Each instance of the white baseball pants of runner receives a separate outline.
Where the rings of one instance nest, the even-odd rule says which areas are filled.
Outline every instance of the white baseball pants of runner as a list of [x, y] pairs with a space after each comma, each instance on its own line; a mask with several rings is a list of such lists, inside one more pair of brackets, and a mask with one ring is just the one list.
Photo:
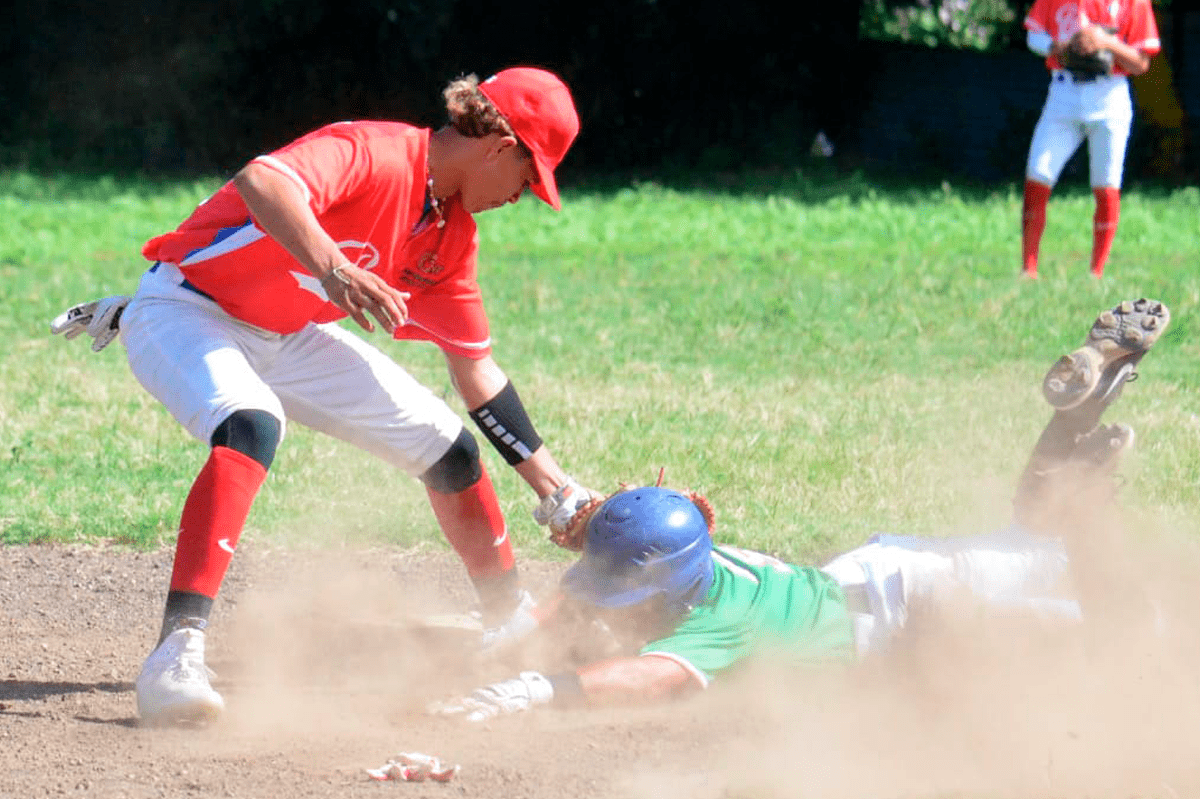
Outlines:
[[1046, 101], [1032, 137], [1026, 170], [1026, 177], [1049, 186], [1054, 186], [1067, 162], [1086, 138], [1088, 145], [1090, 183], [1093, 188], [1104, 187], [1121, 188], [1123, 169], [1132, 119], [1132, 104], [1128, 80], [1123, 76], [1107, 76], [1084, 82], [1075, 82], [1070, 74], [1057, 69], [1052, 73]]
[[183, 276], [175, 266], [165, 263], [146, 273], [121, 320], [120, 333], [133, 374], [191, 435], [208, 445], [216, 427], [234, 411], [255, 409], [270, 412], [284, 427], [289, 419], [349, 443], [375, 455], [416, 477], [444, 455], [464, 427], [458, 414], [379, 349], [336, 324], [309, 325], [294, 334], [280, 335], [245, 323], [227, 314], [213, 300], [182, 286]]
[[868, 608], [852, 609], [857, 654], [862, 656], [880, 652], [905, 628], [914, 607], [955, 607], [959, 602], [1032, 618], [1077, 621], [1083, 618], [1078, 603], [1066, 590], [1069, 586], [1068, 559], [1061, 541], [1011, 527], [991, 533], [959, 537], [931, 538], [878, 534], [865, 545], [841, 555], [822, 567], [850, 595], [865, 596]]

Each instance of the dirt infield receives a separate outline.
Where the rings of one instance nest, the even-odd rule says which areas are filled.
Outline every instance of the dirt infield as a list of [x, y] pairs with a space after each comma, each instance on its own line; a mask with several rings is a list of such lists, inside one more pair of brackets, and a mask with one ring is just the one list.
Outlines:
[[[456, 561], [441, 553], [396, 551], [292, 553], [245, 546], [235, 559], [213, 619], [208, 658], [230, 710], [219, 724], [200, 730], [156, 730], [137, 726], [131, 682], [153, 641], [170, 570], [171, 552], [139, 553], [116, 547], [44, 546], [0, 548], [0, 796], [7, 797], [447, 797], [823, 797], [1200, 797], [1194, 740], [1200, 725], [1200, 681], [1194, 678], [1196, 613], [1189, 599], [1187, 624], [1170, 636], [1169, 652], [1159, 652], [1127, 631], [1107, 649], [1056, 637], [949, 636], [936, 648], [846, 672], [813, 674], [747, 673], [694, 699], [665, 707], [526, 714], [475, 726], [423, 714], [425, 701], [481, 681], [506, 676], [521, 663], [473, 665], [436, 642], [417, 640], [396, 621], [418, 613], [461, 610], [469, 593]], [[402, 751], [420, 751], [462, 766], [450, 784], [376, 783], [364, 773]], [[561, 564], [527, 564], [533, 587], [550, 585]]]

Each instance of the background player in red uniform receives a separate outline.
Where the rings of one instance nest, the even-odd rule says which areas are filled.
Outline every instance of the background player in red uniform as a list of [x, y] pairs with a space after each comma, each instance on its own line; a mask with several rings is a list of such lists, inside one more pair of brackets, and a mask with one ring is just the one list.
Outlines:
[[1094, 277], [1102, 276], [1118, 225], [1123, 167], [1132, 118], [1132, 105], [1127, 76], [1143, 74], [1161, 46], [1150, 0], [1036, 0], [1025, 20], [1029, 49], [1044, 57], [1051, 76], [1047, 98], [1033, 135], [1026, 168], [1022, 224], [1023, 274], [1036, 278], [1040, 243], [1045, 226], [1049, 196], [1067, 161], [1087, 138], [1090, 181], [1096, 201], [1090, 269]]
[[119, 329], [134, 376], [211, 452], [184, 505], [159, 644], [142, 669], [136, 685], [140, 716], [150, 722], [202, 720], [220, 714], [224, 701], [210, 685], [204, 662], [204, 628], [252, 504], [290, 419], [349, 442], [422, 480], [442, 531], [464, 561], [480, 597], [488, 639], [518, 634], [532, 624], [533, 601], [519, 586], [506, 524], [474, 438], [453, 410], [381, 351], [333, 322], [348, 315], [370, 333], [376, 322], [395, 338], [429, 340], [443, 350], [455, 388], [483, 433], [542, 499], [534, 516], [541, 524], [563, 524], [591, 494], [562, 470], [542, 443], [512, 384], [492, 357], [488, 324], [476, 278], [477, 233], [472, 214], [516, 201], [527, 188], [557, 210], [560, 201], [553, 173], [578, 133], [578, 116], [567, 87], [551, 72], [514, 67], [480, 83], [472, 76], [452, 82], [444, 93], [450, 122], [436, 132], [397, 122], [366, 121], [331, 124], [252, 161], [174, 231], [148, 241], [142, 253], [153, 262], [126, 308], [122, 297], [75, 307], [54, 322], [53, 330], [72, 336], [87, 328], [100, 348]]

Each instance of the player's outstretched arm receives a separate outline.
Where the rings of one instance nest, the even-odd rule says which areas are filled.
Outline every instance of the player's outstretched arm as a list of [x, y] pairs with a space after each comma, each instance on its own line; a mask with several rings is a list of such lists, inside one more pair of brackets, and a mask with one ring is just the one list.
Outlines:
[[478, 688], [465, 696], [431, 705], [429, 709], [433, 714], [460, 718], [472, 722], [482, 722], [499, 716], [528, 711], [538, 706], [553, 705], [568, 707], [662, 701], [701, 686], [694, 677], [676, 661], [661, 656], [648, 655], [635, 657], [618, 657], [590, 664], [573, 673], [547, 676], [535, 671], [526, 671], [513, 678]]
[[676, 696], [683, 692], [703, 687], [694, 675], [675, 660], [657, 655], [644, 655], [635, 657], [618, 657], [594, 663], [579, 669], [578, 674], [582, 692], [590, 704], [618, 704], [642, 701], [659, 701]]
[[534, 491], [541, 501], [534, 514], [535, 520], [553, 530], [564, 529], [577, 510], [599, 494], [582, 486], [561, 467], [538, 435], [518, 394], [506, 375], [490, 355], [476, 359], [449, 352], [445, 355], [453, 384], [469, 410], [470, 415], [486, 438]]

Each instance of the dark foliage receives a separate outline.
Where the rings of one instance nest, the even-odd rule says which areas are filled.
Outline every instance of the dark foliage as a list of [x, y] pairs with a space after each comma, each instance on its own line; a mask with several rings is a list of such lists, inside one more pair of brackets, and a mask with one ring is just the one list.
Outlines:
[[337, 3], [296, 0], [154, 0], [68, 1], [28, 0], [17, 5], [0, 35], [0, 152], [4, 164], [165, 172], [227, 170], [328, 120], [370, 117], [396, 118], [436, 127], [442, 122], [440, 90], [450, 79], [469, 71], [484, 76], [506, 66], [531, 63], [558, 71], [573, 88], [583, 118], [583, 132], [571, 158], [571, 167], [586, 171], [672, 167], [735, 168], [788, 165], [801, 156], [819, 127], [836, 136], [857, 111], [865, 66], [848, 56], [857, 45], [858, 7], [853, 3], [831, 3], [799, 28], [792, 19], [796, 8], [759, 0], [615, 0], [588, 4], [541, 0], [502, 4], [474, 0], [347, 0]]

